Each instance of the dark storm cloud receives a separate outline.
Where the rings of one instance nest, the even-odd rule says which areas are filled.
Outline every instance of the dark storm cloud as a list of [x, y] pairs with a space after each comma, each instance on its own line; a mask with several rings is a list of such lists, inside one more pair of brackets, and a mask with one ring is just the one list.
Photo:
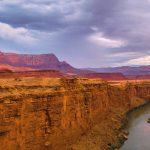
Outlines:
[[[6, 0], [0, 0], [0, 18], [2, 33], [0, 37], [4, 39], [0, 42], [2, 47], [5, 47], [4, 40], [7, 41], [7, 37], [9, 37], [9, 43], [12, 37], [6, 30], [8, 30], [15, 34], [18, 41], [14, 44], [12, 44], [13, 49], [28, 49], [32, 53], [33, 48], [37, 50], [34, 52], [42, 52], [41, 50], [46, 49], [44, 52], [50, 50], [58, 55], [60, 58], [68, 60], [73, 64], [77, 66], [101, 66], [103, 65], [108, 66], [122, 64], [128, 64], [129, 60], [143, 58], [150, 54], [150, 41], [149, 43], [150, 35], [150, 13], [149, 9], [150, 5], [150, 0], [128, 0], [124, 1], [116, 0], [61, 0], [16, 0], [12, 1]], [[22, 42], [27, 42], [30, 40], [39, 42], [35, 45], [30, 45], [26, 46], [19, 43], [20, 36], [22, 38]], [[26, 35], [26, 40], [23, 39], [22, 35]], [[78, 64], [81, 62], [82, 60], [82, 64]]]
[[[88, 28], [92, 25], [96, 25], [98, 27], [103, 29], [106, 24], [106, 20], [111, 17], [112, 17], [115, 11], [115, 6], [116, 8], [119, 1], [120, 0], [94, 0], [80, 1], [82, 0], [74, 1], [69, 2], [71, 1], [66, 0], [62, 3], [56, 0], [56, 1], [47, 0], [47, 1], [22, 1], [21, 0], [17, 2], [19, 3], [10, 3], [3, 5], [4, 9], [1, 10], [0, 16], [0, 20], [3, 22], [14, 25], [15, 26], [26, 26], [29, 28], [34, 28], [38, 30], [47, 30], [51, 31], [51, 29], [54, 29], [54, 25], [56, 29], [60, 26], [60, 28], [69, 27], [81, 27], [81, 31], [83, 27]], [[49, 9], [48, 11], [48, 7], [49, 5]]]
[[[62, 19], [61, 21], [62, 15], [58, 13], [44, 14], [43, 13], [41, 14], [37, 12], [34, 11], [36, 10], [25, 9], [21, 8], [18, 6], [10, 6], [6, 9], [1, 11], [0, 15], [0, 19], [2, 23], [3, 22], [11, 25], [17, 27], [25, 27], [29, 29], [44, 30], [49, 30], [47, 31], [55, 30], [59, 28], [62, 28], [65, 24]], [[38, 11], [37, 9], [36, 11]]]

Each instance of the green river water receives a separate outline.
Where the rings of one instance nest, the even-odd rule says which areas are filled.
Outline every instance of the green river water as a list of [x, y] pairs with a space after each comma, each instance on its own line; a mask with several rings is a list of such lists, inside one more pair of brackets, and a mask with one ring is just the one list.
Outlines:
[[150, 103], [141, 107], [136, 110], [135, 110], [128, 114], [129, 121], [125, 128], [129, 131], [130, 135], [129, 133], [128, 139], [120, 149], [121, 150], [150, 150], [150, 124], [147, 123], [147, 119], [150, 118]]

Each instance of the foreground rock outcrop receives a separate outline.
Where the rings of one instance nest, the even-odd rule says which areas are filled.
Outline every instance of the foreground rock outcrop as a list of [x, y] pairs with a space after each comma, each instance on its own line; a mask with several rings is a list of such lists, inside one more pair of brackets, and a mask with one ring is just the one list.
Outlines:
[[134, 82], [124, 82], [118, 83], [114, 82], [110, 83], [100, 80], [74, 79], [64, 79], [66, 78], [59, 79], [37, 78], [12, 78], [8, 79], [0, 79], [0, 93], [1, 91], [0, 100], [0, 149], [11, 150], [51, 150], [57, 150], [78, 149], [87, 150], [92, 148], [105, 150], [112, 147], [116, 141], [119, 135], [120, 123], [124, 114], [126, 111], [143, 103], [150, 98], [150, 82], [146, 81]]

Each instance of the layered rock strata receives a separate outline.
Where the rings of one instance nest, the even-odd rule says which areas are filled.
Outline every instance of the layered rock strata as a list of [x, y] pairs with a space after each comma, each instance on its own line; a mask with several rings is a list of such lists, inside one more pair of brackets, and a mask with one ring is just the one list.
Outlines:
[[[1, 94], [0, 99], [0, 149], [11, 150], [55, 150], [78, 149], [78, 146], [72, 146], [80, 137], [85, 135], [89, 131], [97, 124], [105, 122], [114, 113], [123, 113], [127, 110], [145, 102], [150, 96], [150, 82], [146, 81], [134, 82], [111, 83], [111, 84], [101, 80], [73, 79], [66, 79], [30, 78], [12, 78], [8, 79], [0, 79], [0, 90]], [[108, 136], [104, 134], [100, 136], [102, 143], [98, 145], [100, 149], [105, 149], [109, 147], [109, 143], [115, 138], [104, 140]], [[106, 133], [110, 134], [109, 129]], [[115, 129], [118, 130], [119, 126]]]

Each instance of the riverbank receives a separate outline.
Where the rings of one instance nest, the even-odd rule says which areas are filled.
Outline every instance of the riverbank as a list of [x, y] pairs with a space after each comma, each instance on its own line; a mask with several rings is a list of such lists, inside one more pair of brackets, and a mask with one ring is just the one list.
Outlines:
[[129, 131], [131, 133], [128, 136], [128, 140], [121, 146], [120, 150], [148, 150], [150, 149], [150, 145], [149, 141], [150, 137], [149, 131], [150, 133], [150, 126], [147, 121], [150, 115], [150, 103], [146, 103], [148, 104], [145, 104], [136, 109], [132, 110], [134, 111], [129, 112], [127, 117], [128, 117], [127, 123], [125, 124], [124, 129]]
[[126, 125], [127, 125], [129, 120], [128, 121], [128, 117], [130, 114], [138, 109], [140, 109], [144, 107], [145, 107], [145, 106], [150, 104], [150, 100], [146, 100], [146, 102], [145, 102], [142, 104], [141, 104], [138, 106], [128, 110], [125, 115], [122, 127], [120, 128], [123, 129], [124, 129]]
[[119, 150], [119, 149], [124, 143], [127, 139], [129, 133], [128, 132], [125, 128], [125, 127], [128, 122], [128, 115], [134, 111], [141, 108], [150, 103], [150, 100], [149, 100], [136, 97], [133, 99], [137, 102], [133, 104], [133, 105], [129, 107], [123, 106], [122, 105], [119, 107], [111, 107], [110, 111], [108, 113], [105, 118], [102, 119], [100, 123], [96, 124], [88, 133], [80, 138], [72, 147], [73, 150], [115, 150]]

